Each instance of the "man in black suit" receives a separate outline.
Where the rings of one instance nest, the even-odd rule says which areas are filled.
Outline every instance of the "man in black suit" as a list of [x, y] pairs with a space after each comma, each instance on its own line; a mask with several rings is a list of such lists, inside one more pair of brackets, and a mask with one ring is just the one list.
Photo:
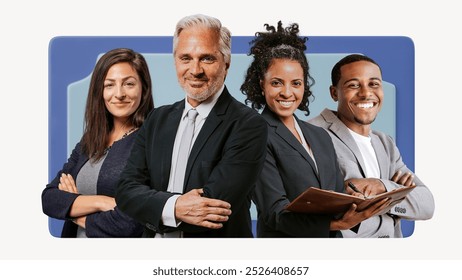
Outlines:
[[[230, 63], [231, 51], [231, 36], [229, 30], [221, 25], [220, 21], [212, 17], [201, 15], [192, 15], [184, 18], [178, 22], [173, 41], [173, 51], [178, 81], [186, 94], [186, 98], [173, 104], [154, 109], [140, 129], [130, 157], [120, 180], [115, 201], [120, 209], [145, 225], [144, 237], [252, 237], [250, 211], [251, 195], [257, 178], [262, 168], [266, 151], [267, 129], [265, 122], [258, 113], [233, 98], [229, 93], [224, 83]], [[185, 161], [180, 158], [183, 154], [180, 142], [188, 121], [186, 116], [190, 110], [197, 113], [189, 156]], [[186, 168], [183, 172], [178, 164], [186, 163]], [[184, 175], [184, 179], [177, 179], [177, 175]]]

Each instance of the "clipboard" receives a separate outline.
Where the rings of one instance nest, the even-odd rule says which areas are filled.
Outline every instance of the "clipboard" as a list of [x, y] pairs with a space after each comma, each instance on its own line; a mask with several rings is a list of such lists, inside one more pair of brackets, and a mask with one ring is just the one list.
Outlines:
[[357, 211], [361, 211], [367, 208], [372, 204], [380, 200], [387, 198], [391, 198], [392, 201], [390, 207], [402, 201], [416, 186], [410, 186], [408, 187], [402, 187], [371, 197], [363, 198], [343, 193], [311, 187], [306, 190], [285, 207], [286, 210], [294, 212], [305, 213], [330, 214], [337, 214], [346, 212], [353, 203], [357, 204]]

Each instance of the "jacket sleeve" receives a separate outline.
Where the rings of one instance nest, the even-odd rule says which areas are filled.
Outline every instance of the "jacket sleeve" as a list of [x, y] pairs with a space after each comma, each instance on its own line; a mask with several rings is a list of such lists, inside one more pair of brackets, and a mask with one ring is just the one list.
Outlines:
[[[150, 174], [148, 168], [147, 146], [148, 136], [156, 134], [150, 130], [150, 121], [156, 121], [154, 113], [155, 109], [139, 130], [126, 165], [120, 176], [115, 197], [117, 205], [122, 211], [132, 217], [137, 221], [148, 228], [155, 231], [163, 231], [165, 227], [162, 222], [162, 214], [163, 208], [166, 202], [173, 194], [165, 191], [158, 191], [154, 188], [151, 188], [151, 183]], [[165, 165], [161, 164], [162, 168], [170, 168]]]
[[69, 214], [72, 205], [79, 194], [76, 194], [64, 191], [59, 190], [58, 186], [60, 177], [62, 173], [71, 174], [75, 179], [76, 171], [75, 169], [79, 160], [81, 156], [81, 148], [80, 144], [77, 144], [68, 160], [64, 165], [62, 169], [57, 174], [55, 178], [48, 184], [42, 192], [41, 200], [42, 198], [42, 209], [44, 213], [50, 217], [58, 219], [70, 219]]
[[280, 175], [277, 161], [271, 148], [268, 148], [266, 158], [263, 169], [256, 185], [254, 199], [261, 219], [266, 225], [276, 231], [282, 232], [290, 236], [297, 237], [325, 237], [330, 235], [330, 221], [334, 218], [330, 215], [320, 215], [295, 213], [285, 210], [285, 206], [290, 202], [287, 195], [282, 178]]
[[[390, 157], [391, 168], [390, 177], [400, 170], [402, 175], [410, 171], [413, 174], [416, 187], [408, 194], [404, 200], [391, 208], [390, 213], [404, 219], [415, 220], [426, 220], [432, 218], [434, 211], [435, 205], [433, 196], [431, 192], [428, 188], [405, 164], [398, 149], [393, 140], [390, 136], [383, 136], [381, 138]], [[387, 190], [387, 192], [402, 186], [394, 182], [390, 179], [381, 179]]]
[[98, 212], [88, 215], [87, 216], [85, 225], [87, 237], [140, 237], [143, 232], [143, 226], [139, 223], [134, 220], [124, 213], [116, 206], [114, 210], [102, 212]]

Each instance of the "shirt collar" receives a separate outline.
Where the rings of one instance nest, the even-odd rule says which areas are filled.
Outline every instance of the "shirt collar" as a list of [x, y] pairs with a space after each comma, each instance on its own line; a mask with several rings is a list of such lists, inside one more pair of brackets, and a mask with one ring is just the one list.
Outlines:
[[183, 113], [182, 118], [184, 118], [185, 117], [187, 112], [191, 109], [196, 109], [198, 113], [198, 114], [201, 118], [205, 119], [211, 111], [216, 103], [217, 103], [218, 98], [220, 97], [224, 90], [225, 85], [223, 84], [221, 88], [213, 95], [208, 99], [202, 102], [195, 108], [192, 107], [187, 101], [187, 96], [185, 99], [185, 109]]

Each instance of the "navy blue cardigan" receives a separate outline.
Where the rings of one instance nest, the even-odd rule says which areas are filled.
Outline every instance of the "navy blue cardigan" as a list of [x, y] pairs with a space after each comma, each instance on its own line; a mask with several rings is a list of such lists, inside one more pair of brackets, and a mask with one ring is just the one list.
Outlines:
[[[56, 177], [46, 186], [42, 193], [42, 204], [43, 212], [50, 217], [63, 220], [65, 221], [61, 237], [76, 237], [77, 229], [77, 225], [71, 221], [69, 214], [72, 204], [79, 194], [58, 190], [59, 179], [62, 173], [70, 174], [75, 179], [83, 165], [88, 161], [88, 157], [82, 153], [80, 142], [75, 147], [68, 161], [58, 173]], [[143, 231], [143, 226], [115, 207], [115, 210], [94, 213], [86, 216], [86, 235], [89, 237], [140, 237]], [[118, 141], [114, 142], [104, 161], [99, 174], [97, 182], [97, 194], [114, 197], [120, 174], [125, 166], [136, 136], [138, 131], [135, 131], [126, 137]]]

